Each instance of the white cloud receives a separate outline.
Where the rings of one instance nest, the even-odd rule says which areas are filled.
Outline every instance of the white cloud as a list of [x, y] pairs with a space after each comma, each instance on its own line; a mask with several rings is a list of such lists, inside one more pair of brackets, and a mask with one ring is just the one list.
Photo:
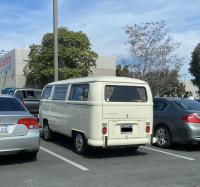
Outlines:
[[[198, 10], [194, 11], [193, 9], [197, 9], [194, 3], [188, 3], [187, 2], [188, 6], [186, 5], [186, 1], [182, 1], [176, 2], [172, 1], [157, 1], [152, 3], [152, 1], [114, 1], [112, 0], [108, 1], [100, 1], [87, 9], [84, 9], [74, 17], [70, 17], [70, 12], [62, 10], [63, 15], [63, 19], [61, 19], [61, 24], [67, 26], [72, 29], [78, 30], [82, 30], [87, 33], [92, 42], [95, 50], [100, 53], [123, 55], [128, 54], [127, 48], [124, 44], [126, 40], [125, 34], [122, 28], [128, 24], [139, 23], [149, 21], [153, 21], [162, 19], [167, 20], [168, 24], [170, 28], [169, 30], [170, 32], [182, 29], [182, 25], [186, 26], [185, 27], [180, 34], [187, 33], [189, 28], [185, 25], [186, 19], [189, 17], [186, 11], [187, 8], [190, 13], [196, 14]], [[176, 37], [179, 41], [180, 38], [177, 33]], [[194, 22], [196, 20], [190, 20], [190, 24]], [[183, 52], [179, 50], [182, 56]], [[198, 1], [196, 5], [199, 5]], [[190, 43], [193, 43], [192, 39]]]

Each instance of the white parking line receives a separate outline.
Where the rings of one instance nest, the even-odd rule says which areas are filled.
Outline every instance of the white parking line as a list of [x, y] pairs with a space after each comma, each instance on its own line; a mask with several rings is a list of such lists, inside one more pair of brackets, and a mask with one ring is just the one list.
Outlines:
[[74, 166], [78, 168], [83, 171], [89, 171], [89, 169], [85, 167], [70, 160], [66, 158], [51, 151], [41, 146], [40, 145], [40, 149], [56, 157], [57, 158], [62, 160], [68, 163], [69, 164]]
[[175, 154], [168, 152], [163, 151], [156, 149], [151, 148], [142, 146], [140, 146], [141, 148], [151, 150], [157, 152], [158, 152], [169, 155], [176, 157], [177, 157], [188, 160], [192, 161], [196, 160], [191, 157], [187, 157], [180, 155]]

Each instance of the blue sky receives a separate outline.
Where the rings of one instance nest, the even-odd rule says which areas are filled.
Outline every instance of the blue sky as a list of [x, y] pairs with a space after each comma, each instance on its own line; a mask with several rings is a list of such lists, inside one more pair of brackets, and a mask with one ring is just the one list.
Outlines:
[[[200, 42], [200, 13], [199, 9], [200, 5], [200, 0], [127, 0], [59, 0], [59, 26], [65, 26], [72, 30], [79, 31], [81, 30], [87, 34], [91, 42], [93, 50], [94, 50], [100, 55], [115, 55], [118, 57], [125, 57], [129, 55], [129, 48], [125, 43], [127, 38], [123, 29], [124, 26], [139, 23], [143, 23], [147, 21], [151, 21], [166, 20], [169, 34], [177, 41], [181, 43], [180, 47], [177, 51], [178, 56], [185, 58], [185, 65], [181, 68], [181, 73], [187, 73], [188, 65], [190, 61], [191, 53], [196, 45]], [[47, 32], [52, 32], [52, 0], [0, 0], [0, 49], [7, 50], [20, 47], [25, 47], [35, 43], [40, 43], [43, 34]]]

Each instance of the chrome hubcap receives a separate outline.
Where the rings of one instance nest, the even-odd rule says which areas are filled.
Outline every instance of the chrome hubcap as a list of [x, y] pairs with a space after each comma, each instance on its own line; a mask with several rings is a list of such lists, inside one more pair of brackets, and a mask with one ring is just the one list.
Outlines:
[[156, 135], [157, 141], [159, 145], [163, 145], [167, 143], [169, 136], [168, 135], [168, 131], [167, 133], [166, 129], [162, 128], [159, 128], [157, 131]]
[[81, 135], [79, 133], [76, 137], [76, 147], [78, 151], [81, 151], [83, 147], [83, 139]]

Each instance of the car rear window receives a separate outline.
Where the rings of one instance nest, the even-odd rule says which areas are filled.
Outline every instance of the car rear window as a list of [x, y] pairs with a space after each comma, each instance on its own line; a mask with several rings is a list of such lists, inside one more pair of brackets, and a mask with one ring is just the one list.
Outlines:
[[147, 102], [147, 97], [146, 88], [144, 87], [134, 86], [130, 86], [112, 85], [106, 85], [105, 88], [105, 101], [110, 102]]
[[38, 101], [41, 97], [41, 91], [39, 90], [17, 90], [15, 94], [16, 97], [20, 99], [38, 99]]
[[186, 110], [200, 110], [200, 103], [196, 101], [187, 99], [183, 99], [181, 100], [175, 101], [175, 102], [181, 109]]
[[0, 98], [0, 111], [26, 111], [24, 107], [22, 105], [16, 98]]

